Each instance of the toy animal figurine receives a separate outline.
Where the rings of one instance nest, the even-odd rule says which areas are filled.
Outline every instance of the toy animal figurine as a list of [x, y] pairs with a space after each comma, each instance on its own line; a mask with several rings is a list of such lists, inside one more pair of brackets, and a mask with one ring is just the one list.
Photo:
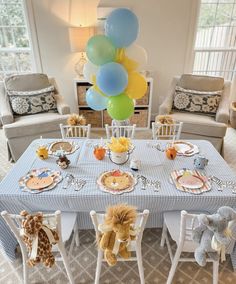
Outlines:
[[131, 224], [135, 223], [136, 216], [136, 212], [135, 208], [124, 204], [121, 204], [108, 208], [104, 224], [99, 226], [100, 231], [103, 233], [99, 243], [100, 248], [104, 251], [104, 256], [108, 264], [112, 266], [116, 264], [117, 260], [116, 255], [119, 254], [124, 258], [130, 258], [130, 253], [127, 248], [129, 240], [132, 239], [132, 229]]
[[48, 151], [47, 147], [43, 146], [39, 146], [36, 152], [37, 156], [41, 159], [43, 160], [48, 159]]
[[103, 224], [99, 224], [99, 229], [102, 234], [100, 239], [98, 242], [99, 247], [104, 251], [104, 257], [107, 262], [110, 266], [114, 266], [117, 262], [117, 256], [118, 254], [123, 258], [127, 259], [132, 255], [128, 248], [131, 240], [135, 239], [135, 235], [136, 235], [135, 231], [132, 226], [135, 222], [137, 215], [136, 208], [125, 204], [118, 204], [107, 209], [106, 216]]
[[212, 215], [201, 214], [198, 216], [199, 224], [193, 231], [193, 240], [199, 244], [199, 247], [195, 251], [195, 258], [199, 265], [205, 266], [206, 262], [206, 253], [214, 260], [218, 260], [218, 255], [222, 255], [221, 256], [222, 261], [225, 260], [225, 249], [229, 244], [231, 240], [236, 238], [236, 212], [232, 208], [225, 206], [218, 209], [217, 213]]
[[65, 169], [68, 168], [69, 164], [70, 164], [70, 160], [68, 159], [66, 155], [60, 155], [58, 159], [57, 158], [56, 162], [61, 169]]
[[30, 267], [34, 266], [41, 261], [46, 267], [51, 267], [55, 264], [55, 259], [52, 250], [52, 245], [58, 243], [59, 239], [58, 233], [53, 229], [50, 228], [43, 223], [43, 214], [40, 212], [34, 215], [29, 214], [26, 210], [20, 212], [20, 214], [23, 218], [21, 225], [22, 225], [22, 230], [21, 232], [23, 241], [25, 242], [27, 249], [29, 253], [29, 258], [27, 262]]

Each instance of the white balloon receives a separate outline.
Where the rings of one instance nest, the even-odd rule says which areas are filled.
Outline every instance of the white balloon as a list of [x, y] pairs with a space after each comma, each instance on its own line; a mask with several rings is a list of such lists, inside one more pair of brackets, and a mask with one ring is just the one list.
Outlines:
[[92, 84], [94, 83], [93, 81], [94, 75], [95, 77], [98, 71], [99, 67], [99, 66], [94, 65], [94, 64], [89, 61], [87, 62], [86, 62], [83, 69], [83, 73], [84, 77], [88, 82]]
[[125, 55], [129, 58], [137, 62], [138, 64], [138, 71], [141, 71], [146, 70], [147, 62], [147, 53], [145, 49], [143, 47], [136, 44], [132, 44], [132, 45], [125, 49]]

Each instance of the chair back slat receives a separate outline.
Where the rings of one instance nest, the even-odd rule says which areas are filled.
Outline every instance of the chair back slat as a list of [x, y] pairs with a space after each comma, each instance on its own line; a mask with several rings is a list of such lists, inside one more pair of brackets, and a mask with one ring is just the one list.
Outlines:
[[176, 140], [180, 139], [181, 132], [182, 130], [183, 122], [176, 123], [172, 124], [163, 124], [159, 122], [152, 122], [152, 138], [156, 140], [160, 139], [171, 140]]
[[111, 139], [109, 138], [114, 137], [118, 138], [121, 137], [125, 137], [129, 138], [134, 139], [136, 127], [136, 124], [132, 125], [122, 126], [116, 125], [110, 126], [107, 124], [106, 123], [105, 127], [107, 139]]
[[62, 139], [71, 138], [90, 138], [91, 128], [91, 124], [85, 125], [79, 125], [75, 126], [67, 125], [60, 124], [60, 127]]

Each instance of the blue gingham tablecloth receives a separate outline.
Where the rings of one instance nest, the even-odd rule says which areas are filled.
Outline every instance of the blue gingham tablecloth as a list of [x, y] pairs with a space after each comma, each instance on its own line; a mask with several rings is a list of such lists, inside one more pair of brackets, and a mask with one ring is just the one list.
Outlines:
[[[71, 173], [86, 180], [86, 184], [78, 193], [72, 189], [62, 189], [63, 182], [57, 185], [54, 189], [38, 194], [33, 194], [26, 192], [21, 192], [18, 185], [18, 180], [30, 170], [34, 168], [48, 167], [52, 169], [58, 169], [56, 162], [56, 158], [52, 158], [42, 161], [36, 157], [35, 152], [39, 144], [51, 143], [56, 140], [48, 139], [43, 140], [35, 140], [28, 148], [9, 173], [0, 184], [0, 211], [6, 210], [12, 213], [18, 213], [24, 209], [31, 211], [51, 211], [60, 209], [62, 211], [79, 212], [78, 217], [79, 226], [81, 229], [92, 228], [89, 214], [90, 210], [104, 211], [108, 205], [124, 202], [137, 206], [139, 210], [149, 209], [151, 213], [146, 227], [162, 227], [162, 212], [171, 210], [206, 211], [213, 213], [221, 206], [226, 205], [236, 208], [236, 194], [232, 194], [231, 189], [226, 188], [223, 192], [219, 192], [214, 184], [212, 190], [200, 195], [194, 195], [178, 191], [169, 181], [169, 176], [171, 171], [177, 169], [186, 168], [193, 169], [193, 163], [194, 157], [187, 157], [179, 156], [173, 161], [167, 159], [164, 154], [149, 146], [155, 141], [139, 140], [134, 140], [135, 149], [131, 156], [141, 160], [141, 169], [139, 173], [153, 180], [157, 179], [161, 181], [161, 188], [159, 192], [154, 192], [152, 188], [145, 190], [141, 190], [141, 185], [139, 182], [133, 191], [120, 195], [114, 195], [103, 192], [97, 187], [96, 180], [101, 173], [107, 170], [117, 169], [130, 170], [128, 161], [125, 165], [120, 166], [113, 164], [108, 157], [101, 161], [96, 160], [93, 154], [93, 147], [100, 140], [75, 140], [80, 146], [79, 150], [67, 157], [72, 161], [69, 168], [63, 171], [63, 177], [67, 173]], [[194, 140], [190, 142], [198, 145], [201, 153], [209, 159], [209, 163], [205, 170], [207, 175], [214, 175], [222, 179], [236, 181], [236, 175], [212, 145], [208, 141]], [[16, 242], [14, 237], [4, 222], [0, 217], [0, 249], [10, 260], [14, 260]], [[232, 256], [232, 263], [236, 269], [236, 249]], [[167, 141], [160, 141], [165, 145]]]

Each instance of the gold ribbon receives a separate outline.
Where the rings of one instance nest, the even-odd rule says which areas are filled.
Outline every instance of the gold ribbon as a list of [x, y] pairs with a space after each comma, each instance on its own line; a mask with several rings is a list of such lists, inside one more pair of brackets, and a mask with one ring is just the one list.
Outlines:
[[[129, 239], [125, 241], [117, 239], [116, 238], [115, 243], [113, 247], [112, 253], [116, 255], [118, 254], [121, 243], [126, 243], [126, 246], [129, 251], [131, 250], [131, 240], [129, 237]], [[98, 230], [103, 233], [109, 232], [113, 231], [112, 227], [108, 225], [104, 224], [99, 224], [98, 226]], [[130, 229], [130, 233], [129, 231], [130, 236], [136, 236], [140, 229], [139, 227], [135, 229]]]

